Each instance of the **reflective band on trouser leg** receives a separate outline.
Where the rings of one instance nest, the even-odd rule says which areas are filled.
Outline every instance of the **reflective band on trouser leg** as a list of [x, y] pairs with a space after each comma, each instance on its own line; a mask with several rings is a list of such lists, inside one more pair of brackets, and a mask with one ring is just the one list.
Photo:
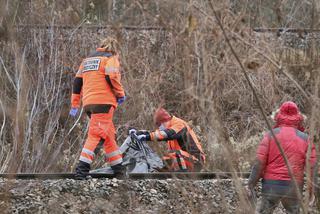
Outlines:
[[114, 166], [118, 164], [121, 164], [123, 160], [122, 159], [122, 155], [121, 154], [119, 155], [111, 157], [113, 158], [108, 158], [107, 161], [109, 162], [110, 166]]
[[89, 149], [83, 148], [81, 153], [80, 160], [87, 163], [91, 164], [93, 160], [95, 155], [94, 152], [90, 151]]
[[110, 153], [106, 153], [105, 155], [106, 159], [108, 159], [121, 154], [120, 150], [116, 150], [116, 151]]
[[[173, 160], [172, 167], [175, 170], [183, 169], [184, 170], [193, 170], [193, 166], [192, 162], [193, 162], [190, 154], [181, 150], [171, 150], [168, 152], [172, 152], [167, 154], [166, 158], [170, 158]], [[187, 155], [189, 156], [184, 156]], [[184, 154], [181, 154], [182, 153]]]
[[85, 162], [89, 164], [91, 164], [93, 160], [93, 156], [83, 152], [82, 151], [79, 159], [79, 160]]
[[183, 157], [176, 157], [172, 159], [174, 160], [173, 161], [172, 166], [174, 170], [181, 170], [179, 169], [186, 170], [187, 168], [186, 163]]
[[187, 169], [186, 163], [183, 157], [179, 155], [177, 157], [177, 161], [181, 168], [182, 169]]
[[187, 166], [185, 161], [184, 158], [180, 157], [181, 165], [183, 169], [187, 169]]
[[122, 163], [122, 155], [120, 151], [121, 150], [117, 150], [115, 151], [110, 153], [106, 153], [105, 157], [105, 161], [109, 163], [112, 166], [116, 165], [120, 163]]
[[95, 153], [92, 151], [88, 149], [84, 148], [82, 149], [82, 153], [85, 153], [94, 157]]
[[89, 164], [91, 164], [95, 156], [94, 151], [99, 143], [101, 138], [93, 131], [93, 123], [92, 124], [90, 120], [90, 123], [88, 135], [88, 136], [81, 153], [79, 160], [85, 162]]
[[115, 130], [114, 126], [112, 122], [108, 123], [110, 124], [106, 124], [105, 130], [107, 130], [105, 143], [104, 144], [104, 148], [106, 156], [106, 162], [107, 162], [112, 166], [122, 163], [122, 155], [117, 144], [116, 145], [115, 136]]

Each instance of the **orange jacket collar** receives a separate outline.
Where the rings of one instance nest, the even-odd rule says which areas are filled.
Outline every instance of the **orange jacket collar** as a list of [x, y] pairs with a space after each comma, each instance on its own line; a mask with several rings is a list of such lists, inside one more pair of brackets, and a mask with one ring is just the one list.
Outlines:
[[97, 48], [96, 51], [101, 52], [106, 52], [106, 49], [104, 48]]

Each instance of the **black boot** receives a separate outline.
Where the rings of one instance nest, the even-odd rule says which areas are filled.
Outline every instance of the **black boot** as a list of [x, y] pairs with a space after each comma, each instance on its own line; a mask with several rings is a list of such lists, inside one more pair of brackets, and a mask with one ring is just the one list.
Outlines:
[[90, 164], [87, 163], [82, 161], [79, 161], [78, 166], [76, 168], [76, 172], [75, 179], [78, 180], [86, 180], [88, 174], [90, 170]]
[[112, 169], [116, 178], [125, 178], [126, 174], [126, 167], [121, 164], [116, 164], [118, 165], [111, 166]]

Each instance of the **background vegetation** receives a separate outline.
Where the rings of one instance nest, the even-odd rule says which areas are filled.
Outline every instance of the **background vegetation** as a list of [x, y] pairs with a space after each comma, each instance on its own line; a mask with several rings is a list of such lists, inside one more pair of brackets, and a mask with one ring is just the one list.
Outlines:
[[[126, 130], [129, 126], [152, 129], [152, 113], [159, 105], [163, 105], [174, 114], [189, 121], [197, 131], [204, 145], [208, 157], [207, 170], [248, 170], [258, 143], [266, 126], [250, 89], [233, 56], [206, 0], [173, 1], [169, 0], [158, 1], [154, 0], [91, 0], [49, 1], [31, 0], [17, 1], [1, 0], [0, 35], [0, 172], [40, 172], [73, 171], [87, 132], [87, 117], [83, 115], [76, 119], [69, 118], [70, 96], [73, 76], [82, 58], [95, 49], [100, 39], [110, 35], [116, 37], [121, 45], [121, 61], [123, 69], [123, 82], [129, 99], [116, 111], [115, 120], [120, 144], [126, 135]], [[232, 44], [246, 69], [263, 105], [264, 110], [269, 116], [283, 101], [294, 100], [309, 118], [306, 124], [309, 132], [316, 143], [319, 126], [319, 85], [319, 49], [320, 36], [318, 32], [308, 33], [303, 30], [291, 33], [283, 31], [257, 32], [253, 28], [319, 28], [319, 15], [320, 3], [316, 1], [283, 0], [276, 3], [270, 0], [266, 1], [232, 0], [228, 1], [212, 1]], [[153, 145], [158, 152], [162, 151], [158, 145]], [[96, 166], [103, 164], [101, 160], [96, 162]]]

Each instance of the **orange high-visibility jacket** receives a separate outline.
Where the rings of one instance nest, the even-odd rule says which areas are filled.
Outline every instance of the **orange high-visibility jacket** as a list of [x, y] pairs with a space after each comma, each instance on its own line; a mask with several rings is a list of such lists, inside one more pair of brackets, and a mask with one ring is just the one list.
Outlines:
[[105, 52], [104, 49], [99, 48], [88, 57], [83, 60], [76, 75], [73, 86], [73, 91], [71, 101], [72, 107], [80, 108], [80, 101], [82, 96], [82, 103], [84, 107], [91, 105], [97, 105], [104, 104], [111, 105], [117, 108], [117, 98], [126, 96], [124, 90], [120, 82], [121, 78], [120, 69], [120, 65], [119, 60], [117, 55], [113, 55], [109, 52]]
[[167, 147], [169, 151], [180, 151], [181, 154], [185, 156], [189, 156], [184, 154], [186, 152], [197, 158], [200, 161], [204, 163], [205, 161], [205, 155], [203, 151], [202, 146], [198, 139], [196, 135], [189, 125], [183, 120], [174, 116], [173, 116], [165, 130], [161, 131], [157, 130], [154, 132], [150, 133], [150, 140], [154, 140], [167, 141]]

